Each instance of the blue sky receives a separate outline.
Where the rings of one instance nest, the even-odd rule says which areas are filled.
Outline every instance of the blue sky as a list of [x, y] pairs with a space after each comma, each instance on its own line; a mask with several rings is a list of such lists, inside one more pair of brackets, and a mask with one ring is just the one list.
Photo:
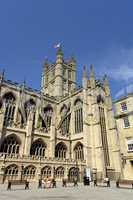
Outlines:
[[74, 55], [77, 61], [78, 73], [77, 79], [80, 80], [81, 68], [85, 64], [89, 70], [89, 64], [93, 63], [97, 77], [101, 77], [105, 73], [109, 76], [111, 89], [113, 98], [115, 98], [122, 93], [121, 88], [126, 87], [129, 92], [133, 89], [132, 82], [133, 84], [133, 4], [133, 0], [52, 0], [0, 0], [0, 70], [5, 69], [7, 78], [15, 81], [22, 82], [25, 78], [28, 85], [34, 88], [40, 88], [40, 82], [41, 68], [44, 58], [47, 56], [51, 62], [55, 57], [55, 50], [53, 46], [57, 41], [62, 43], [64, 53], [66, 58], [70, 55]]

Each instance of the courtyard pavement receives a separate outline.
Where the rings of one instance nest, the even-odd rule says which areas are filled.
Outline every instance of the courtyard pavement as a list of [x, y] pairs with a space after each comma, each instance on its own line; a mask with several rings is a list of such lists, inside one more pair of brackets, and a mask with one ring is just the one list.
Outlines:
[[33, 183], [32, 183], [29, 190], [24, 190], [24, 186], [12, 186], [12, 190], [11, 191], [7, 191], [7, 185], [0, 185], [0, 200], [133, 200], [133, 189], [118, 189], [116, 188], [114, 183], [112, 183], [110, 188], [102, 187], [95, 187], [94, 189], [93, 185], [89, 186], [82, 186], [84, 185], [80, 183], [78, 187], [73, 187], [70, 183], [69, 186], [65, 188], [62, 187], [60, 182], [57, 184], [57, 188], [41, 189], [37, 189], [37, 184]]

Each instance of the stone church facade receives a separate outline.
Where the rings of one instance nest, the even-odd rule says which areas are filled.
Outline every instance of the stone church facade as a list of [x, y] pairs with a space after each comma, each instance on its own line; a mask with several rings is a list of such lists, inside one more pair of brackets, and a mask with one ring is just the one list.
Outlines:
[[24, 84], [19, 84], [6, 80], [2, 74], [0, 78], [0, 181], [3, 182], [9, 179], [27, 179], [33, 181], [47, 177], [53, 177], [57, 180], [60, 180], [64, 177], [72, 180], [75, 176], [82, 180], [86, 168], [90, 169], [92, 176], [103, 177], [107, 176], [113, 179], [120, 177], [121, 171], [120, 151], [115, 122], [112, 109], [112, 101], [107, 78], [105, 75], [102, 80], [95, 79], [92, 64], [90, 67], [89, 79], [87, 76], [85, 65], [82, 70], [82, 86], [77, 88], [76, 79], [76, 60], [72, 57], [64, 61], [62, 49], [58, 47], [56, 54], [55, 62], [51, 64], [46, 59], [44, 63], [41, 81], [41, 91], [36, 91], [28, 87]]

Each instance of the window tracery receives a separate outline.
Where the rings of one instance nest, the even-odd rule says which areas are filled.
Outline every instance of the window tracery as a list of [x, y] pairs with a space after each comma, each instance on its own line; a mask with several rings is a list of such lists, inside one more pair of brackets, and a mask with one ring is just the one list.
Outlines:
[[4, 99], [5, 110], [4, 121], [4, 126], [12, 126], [13, 124], [14, 115], [16, 102], [15, 99], [15, 97], [11, 94], [13, 93], [8, 93], [6, 94], [5, 94], [3, 99]]
[[18, 166], [14, 164], [12, 165], [8, 165], [10, 166], [6, 167], [5, 172], [5, 180], [7, 178], [9, 180], [13, 179], [17, 179], [18, 173]]
[[55, 175], [57, 179], [61, 179], [64, 178], [64, 167], [58, 167], [55, 172]]
[[73, 181], [75, 177], [76, 178], [78, 179], [79, 177], [79, 168], [75, 167], [73, 167], [69, 169], [68, 177], [70, 181]]
[[44, 141], [42, 141], [38, 139], [39, 140], [34, 141], [31, 147], [31, 149], [30, 154], [36, 156], [44, 157], [45, 155], [46, 145], [42, 142]]
[[45, 166], [45, 167], [41, 169], [41, 174], [42, 178], [46, 178], [51, 177], [51, 167], [49, 166]]
[[59, 127], [61, 135], [64, 136], [68, 136], [69, 134], [70, 118], [71, 120], [70, 106], [71, 106], [69, 103], [68, 107], [65, 105], [63, 105], [60, 111], [61, 119], [60, 124], [59, 122]]
[[50, 130], [52, 119], [53, 110], [51, 106], [49, 105], [43, 109], [42, 110], [40, 113], [40, 122], [39, 127], [40, 125], [39, 129], [43, 131], [48, 132]]
[[0, 149], [0, 152], [8, 154], [19, 154], [20, 143], [18, 141], [15, 136], [11, 135], [12, 136], [7, 136], [3, 142]]
[[30, 165], [31, 166], [26, 166], [28, 167], [24, 168], [24, 172], [23, 173], [24, 179], [34, 179], [36, 171], [36, 168], [34, 166]]
[[62, 142], [61, 142], [57, 144], [55, 148], [55, 157], [58, 158], [65, 159], [66, 157], [67, 148], [65, 144]]
[[83, 131], [83, 116], [82, 101], [79, 99], [77, 99], [74, 105], [75, 107], [75, 112], [74, 110], [75, 114], [75, 133], [79, 133]]
[[84, 155], [83, 148], [83, 144], [79, 143], [75, 146], [74, 151], [76, 161], [77, 160], [84, 160]]

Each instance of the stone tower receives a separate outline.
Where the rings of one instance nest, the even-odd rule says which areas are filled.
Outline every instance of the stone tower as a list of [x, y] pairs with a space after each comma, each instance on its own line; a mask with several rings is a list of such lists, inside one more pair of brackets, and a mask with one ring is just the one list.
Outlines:
[[75, 57], [70, 57], [69, 59], [64, 61], [63, 54], [61, 47], [57, 49], [56, 54], [56, 59], [54, 63], [52, 64], [49, 63], [47, 58], [45, 61], [43, 67], [42, 76], [41, 89], [42, 93], [47, 95], [54, 96], [59, 98], [63, 96], [65, 96], [75, 89], [76, 85], [76, 62], [74, 58]]

